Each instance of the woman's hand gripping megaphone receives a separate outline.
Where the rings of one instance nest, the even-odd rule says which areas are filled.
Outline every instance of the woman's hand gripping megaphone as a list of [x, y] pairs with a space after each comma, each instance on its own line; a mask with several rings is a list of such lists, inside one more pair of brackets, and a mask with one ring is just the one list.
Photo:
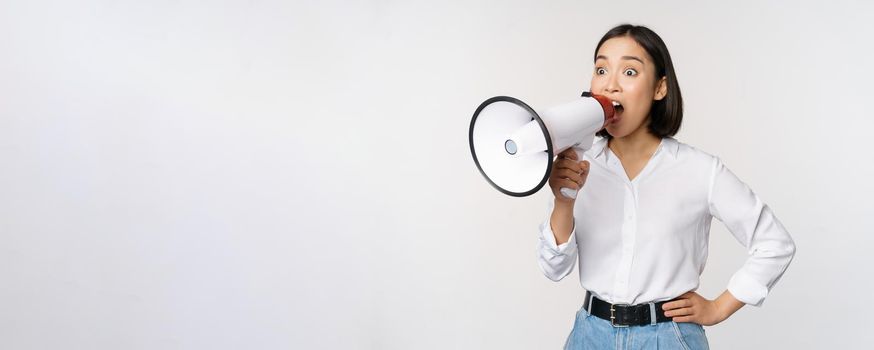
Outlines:
[[561, 201], [570, 202], [574, 201], [578, 192], [585, 184], [589, 171], [590, 163], [587, 161], [579, 161], [579, 158], [574, 148], [569, 148], [559, 154], [553, 165], [549, 179], [549, 184], [556, 199]]

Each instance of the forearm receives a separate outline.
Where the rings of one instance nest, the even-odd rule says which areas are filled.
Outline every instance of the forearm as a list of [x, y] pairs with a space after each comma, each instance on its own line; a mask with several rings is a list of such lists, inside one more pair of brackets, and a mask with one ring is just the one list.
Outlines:
[[742, 302], [737, 299], [726, 289], [716, 300], [714, 300], [721, 315], [722, 321], [728, 318], [737, 311], [742, 308], [746, 304]]
[[551, 228], [555, 237], [557, 246], [567, 242], [571, 236], [574, 225], [573, 210], [573, 202], [568, 203], [567, 201], [555, 200], [555, 204], [550, 218]]

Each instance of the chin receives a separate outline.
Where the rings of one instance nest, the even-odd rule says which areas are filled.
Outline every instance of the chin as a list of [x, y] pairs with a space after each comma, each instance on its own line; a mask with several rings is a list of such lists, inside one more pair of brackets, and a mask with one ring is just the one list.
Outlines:
[[605, 129], [610, 136], [614, 138], [621, 138], [627, 136], [631, 133], [627, 131], [621, 129], [623, 128], [612, 125], [608, 125]]

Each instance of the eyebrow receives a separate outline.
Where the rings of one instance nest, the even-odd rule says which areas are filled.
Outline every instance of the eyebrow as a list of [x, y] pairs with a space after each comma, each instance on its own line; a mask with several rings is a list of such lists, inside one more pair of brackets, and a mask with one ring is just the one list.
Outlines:
[[[635, 56], [622, 56], [621, 59], [626, 60], [635, 60], [641, 63], [641, 64], [645, 63], [641, 59]], [[607, 60], [607, 57], [603, 55], [598, 55], [595, 60], [596, 61], [599, 59], [603, 59]]]

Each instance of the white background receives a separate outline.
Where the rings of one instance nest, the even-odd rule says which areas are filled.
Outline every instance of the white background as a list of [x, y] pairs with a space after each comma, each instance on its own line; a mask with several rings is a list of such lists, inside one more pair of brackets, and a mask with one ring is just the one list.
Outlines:
[[[677, 139], [718, 156], [768, 203], [798, 243], [797, 258], [761, 308], [746, 307], [724, 323], [706, 329], [713, 349], [861, 348], [874, 340], [869, 330], [874, 207], [872, 119], [874, 6], [863, 1], [731, 2], [704, 5], [696, 2], [477, 1], [90, 1], [0, 0], [0, 349], [558, 349], [564, 342], [583, 297], [576, 272], [557, 284], [545, 279], [536, 264], [537, 225], [547, 216], [548, 190], [526, 198], [506, 197], [486, 184], [471, 160], [467, 137], [470, 116], [482, 100], [495, 95], [512, 95], [539, 109], [570, 100], [589, 87], [594, 46], [607, 29], [624, 22], [647, 25], [661, 35], [671, 51], [685, 102], [685, 121]], [[710, 256], [699, 293], [716, 298], [745, 258], [745, 252], [720, 223], [713, 223]]]

